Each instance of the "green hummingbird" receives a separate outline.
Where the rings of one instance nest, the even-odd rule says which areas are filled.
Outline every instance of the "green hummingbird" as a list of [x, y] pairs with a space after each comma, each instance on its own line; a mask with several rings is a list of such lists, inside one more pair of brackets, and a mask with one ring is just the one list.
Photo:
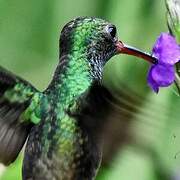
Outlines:
[[66, 24], [61, 32], [59, 44], [59, 63], [56, 69], [52, 80], [47, 88], [42, 92], [39, 91], [28, 82], [1, 67], [0, 72], [0, 161], [6, 165], [11, 164], [16, 158], [27, 140], [24, 156], [22, 174], [23, 180], [90, 180], [95, 179], [101, 160], [102, 152], [103, 128], [106, 123], [106, 118], [109, 112], [109, 104], [108, 99], [114, 98], [102, 82], [102, 76], [103, 68], [108, 60], [113, 56], [121, 53], [128, 54], [140, 57], [152, 63], [156, 63], [156, 59], [150, 55], [128, 46], [119, 41], [117, 37], [116, 27], [112, 24], [102, 19], [90, 17], [79, 17]]

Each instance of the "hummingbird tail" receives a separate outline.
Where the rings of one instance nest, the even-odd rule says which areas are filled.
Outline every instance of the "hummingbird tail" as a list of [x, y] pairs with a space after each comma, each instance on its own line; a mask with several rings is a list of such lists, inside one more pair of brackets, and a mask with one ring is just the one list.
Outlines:
[[22, 114], [26, 109], [29, 105], [32, 97], [33, 95], [37, 90], [34, 88], [27, 82], [16, 76], [4, 69], [4, 68], [0, 67], [0, 160], [3, 164], [8, 165], [14, 161], [18, 155], [22, 148], [28, 136], [30, 130], [33, 124], [29, 121], [28, 120], [23, 118]]

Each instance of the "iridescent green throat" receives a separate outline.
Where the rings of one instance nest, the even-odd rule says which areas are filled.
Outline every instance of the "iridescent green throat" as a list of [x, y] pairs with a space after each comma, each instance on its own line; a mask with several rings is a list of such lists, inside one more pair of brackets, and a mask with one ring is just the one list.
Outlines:
[[[90, 19], [88, 23], [74, 25], [74, 27], [70, 29], [71, 25], [64, 28], [69, 30], [65, 31], [62, 31], [60, 42], [60, 61], [55, 73], [53, 81], [54, 85], [52, 89], [58, 94], [58, 101], [62, 101], [64, 105], [70, 103], [78, 97], [87, 90], [90, 89], [89, 88], [95, 80], [100, 80], [102, 76], [102, 69], [104, 61], [98, 59], [97, 53], [92, 47], [92, 41], [93, 36], [92, 31], [92, 26], [100, 26], [97, 22]], [[94, 59], [93, 54], [97, 55]]]
[[59, 106], [67, 106], [72, 103], [74, 103], [72, 101], [76, 100], [90, 87], [93, 80], [91, 76], [90, 69], [90, 65], [85, 58], [84, 55], [80, 55], [80, 56], [75, 52], [76, 55], [72, 54], [73, 55], [68, 55], [64, 57], [61, 59], [62, 61], [56, 71], [55, 80], [54, 78], [55, 83], [55, 87], [53, 88], [58, 99], [57, 99], [61, 105]]

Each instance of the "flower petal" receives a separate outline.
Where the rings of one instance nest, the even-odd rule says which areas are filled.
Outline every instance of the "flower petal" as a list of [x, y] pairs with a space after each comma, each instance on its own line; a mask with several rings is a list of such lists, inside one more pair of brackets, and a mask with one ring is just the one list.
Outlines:
[[159, 87], [166, 87], [170, 85], [174, 82], [175, 77], [174, 72], [174, 67], [172, 66], [170, 66], [159, 64], [155, 66], [154, 66], [151, 71], [151, 74], [152, 78], [156, 83], [157, 85], [158, 83]]
[[157, 40], [154, 47], [153, 48], [153, 55], [159, 59], [159, 63], [161, 63], [166, 64], [173, 65], [180, 60], [180, 47], [177, 43], [174, 37], [167, 33], [161, 33], [161, 34]]
[[148, 84], [157, 94], [159, 90], [159, 85], [153, 80], [152, 75], [152, 71], [155, 67], [155, 65], [151, 66], [151, 68], [149, 70], [147, 78]]

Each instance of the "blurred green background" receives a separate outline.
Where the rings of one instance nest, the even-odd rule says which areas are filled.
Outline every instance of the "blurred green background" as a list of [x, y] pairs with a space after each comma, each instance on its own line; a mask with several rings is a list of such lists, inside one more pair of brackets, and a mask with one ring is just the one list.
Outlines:
[[[80, 16], [92, 16], [104, 18], [113, 23], [117, 26], [119, 38], [126, 43], [147, 51], [150, 51], [156, 39], [160, 32], [167, 31], [166, 20], [166, 9], [164, 0], [90, 0], [78, 0], [74, 1], [66, 0], [37, 0], [26, 1], [22, 0], [0, 0], [0, 64], [10, 70], [28, 80], [42, 91], [48, 85], [58, 61], [58, 43], [60, 31], [65, 24], [73, 18]], [[137, 101], [133, 104], [131, 101], [129, 106], [136, 107], [136, 112], [128, 110], [131, 115], [129, 118], [123, 118], [129, 122], [121, 123], [112, 119], [112, 128], [109, 132], [108, 139], [105, 143], [104, 158], [103, 163], [97, 178], [99, 180], [162, 180], [178, 178], [178, 171], [180, 159], [177, 153], [180, 151], [180, 143], [179, 108], [179, 98], [174, 87], [162, 89], [158, 95], [154, 94], [147, 85], [146, 80], [146, 76], [149, 65], [145, 62], [129, 56], [122, 55], [112, 59], [105, 68], [104, 79], [105, 84], [120, 98], [124, 91]], [[21, 168], [22, 154], [15, 163], [6, 169], [2, 164], [0, 167], [0, 180], [21, 180]], [[123, 139], [121, 132], [126, 124], [126, 138]], [[114, 148], [112, 152], [110, 147]], [[116, 120], [119, 115], [117, 114]]]

